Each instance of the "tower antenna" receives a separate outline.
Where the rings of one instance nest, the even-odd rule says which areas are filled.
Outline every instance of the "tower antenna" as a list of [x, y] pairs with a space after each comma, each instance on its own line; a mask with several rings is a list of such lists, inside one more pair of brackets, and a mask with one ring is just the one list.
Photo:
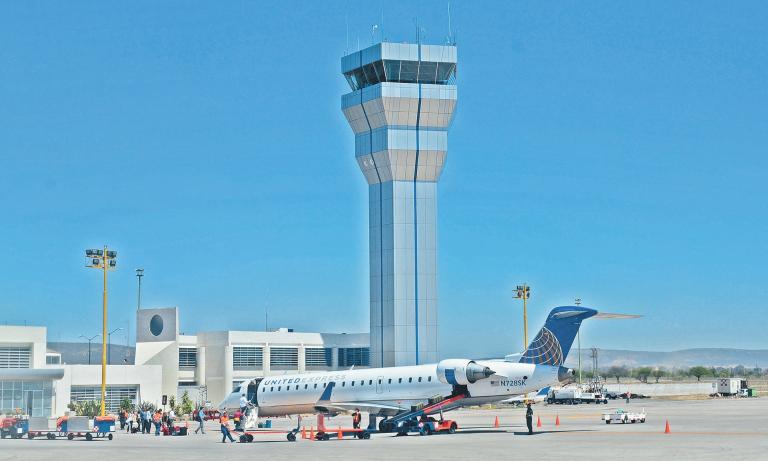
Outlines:
[[448, 44], [453, 46], [452, 37], [451, 19], [450, 0], [448, 0], [447, 3], [448, 23]]
[[345, 18], [346, 38], [346, 42], [345, 55], [349, 55], [349, 31], [348, 14], [345, 14]]

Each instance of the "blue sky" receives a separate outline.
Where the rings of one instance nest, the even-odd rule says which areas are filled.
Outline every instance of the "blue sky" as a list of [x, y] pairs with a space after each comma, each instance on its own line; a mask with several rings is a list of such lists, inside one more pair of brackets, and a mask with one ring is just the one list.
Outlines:
[[[264, 329], [264, 309], [269, 308], [271, 325], [323, 331], [368, 331], [367, 188], [354, 159], [353, 135], [340, 111], [340, 96], [349, 90], [339, 70], [349, 24], [349, 51], [371, 43], [371, 26], [378, 23], [389, 41], [414, 40], [416, 16], [429, 43], [443, 43], [447, 34], [446, 2], [203, 2], [2, 2], [0, 13], [0, 322], [47, 325], [51, 340], [71, 340], [100, 331], [100, 274], [84, 268], [83, 249], [108, 244], [119, 252], [119, 270], [110, 276], [111, 328], [133, 326], [136, 297], [135, 267], [145, 267], [144, 306], [180, 306], [182, 330]], [[768, 239], [768, 43], [765, 39], [768, 7], [762, 2], [558, 2], [453, 2], [450, 8], [459, 48], [459, 106], [449, 138], [449, 158], [439, 186], [439, 277], [442, 356], [485, 356], [517, 351], [521, 345], [521, 305], [510, 297], [517, 282], [531, 283], [530, 330], [537, 331], [549, 308], [580, 298], [601, 310], [642, 313], [644, 319], [620, 322], [592, 321], [583, 332], [583, 346], [655, 350], [708, 346], [767, 348], [761, 314], [768, 310]]]

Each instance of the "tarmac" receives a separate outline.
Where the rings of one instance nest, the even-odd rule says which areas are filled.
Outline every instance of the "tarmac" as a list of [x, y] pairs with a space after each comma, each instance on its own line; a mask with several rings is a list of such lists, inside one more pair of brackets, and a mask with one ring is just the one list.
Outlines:
[[[523, 408], [484, 409], [465, 409], [447, 413], [446, 417], [456, 421], [461, 429], [455, 434], [398, 437], [393, 434], [373, 434], [370, 440], [351, 439], [320, 441], [301, 440], [288, 442], [284, 434], [257, 434], [253, 443], [222, 444], [217, 422], [207, 422], [205, 435], [177, 437], [116, 433], [114, 440], [98, 439], [93, 441], [60, 439], [54, 440], [38, 439], [0, 440], [0, 460], [76, 461], [93, 459], [110, 460], [153, 460], [270, 459], [313, 460], [322, 459], [385, 460], [416, 459], [533, 459], [556, 460], [605, 458], [626, 460], [643, 459], [707, 460], [718, 459], [768, 460], [768, 398], [688, 400], [633, 400], [629, 405], [621, 400], [609, 401], [609, 405], [534, 405], [534, 425], [539, 417], [543, 427], [534, 427], [535, 435], [527, 435]], [[645, 409], [647, 420], [644, 424], [604, 424], [601, 414], [618, 408], [634, 411]], [[327, 429], [351, 426], [349, 415], [326, 419]], [[295, 420], [274, 419], [274, 429], [296, 426]], [[314, 417], [306, 417], [305, 425], [316, 425]], [[670, 424], [671, 433], [664, 434], [666, 421]], [[493, 427], [498, 416], [499, 428]], [[559, 416], [560, 426], [554, 425]]]

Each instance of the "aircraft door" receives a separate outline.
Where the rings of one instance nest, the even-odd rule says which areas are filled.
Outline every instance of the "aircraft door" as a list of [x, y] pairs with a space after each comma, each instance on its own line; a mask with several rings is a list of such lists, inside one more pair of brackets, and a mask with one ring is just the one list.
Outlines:
[[384, 381], [384, 377], [382, 376], [377, 377], [376, 392], [378, 394], [382, 394], [383, 392]]
[[246, 398], [247, 396], [248, 401], [257, 406], [258, 406], [258, 388], [263, 378], [257, 378], [250, 381], [247, 387], [247, 393]]

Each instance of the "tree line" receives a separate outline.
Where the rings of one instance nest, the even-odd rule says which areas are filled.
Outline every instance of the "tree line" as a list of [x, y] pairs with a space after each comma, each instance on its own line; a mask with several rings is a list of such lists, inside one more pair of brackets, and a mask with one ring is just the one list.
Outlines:
[[[768, 377], [768, 369], [756, 368], [747, 368], [741, 365], [734, 367], [708, 367], [700, 365], [687, 368], [675, 368], [669, 369], [662, 367], [641, 367], [613, 366], [600, 370], [598, 374], [607, 379], [615, 379], [616, 383], [620, 383], [622, 379], [627, 380], [636, 380], [644, 383], [653, 382], [657, 383], [662, 379], [677, 379], [696, 378], [697, 382], [706, 377], [717, 378], [733, 377], [742, 378], [763, 378]], [[582, 370], [582, 376], [589, 380], [594, 377], [592, 371]]]

